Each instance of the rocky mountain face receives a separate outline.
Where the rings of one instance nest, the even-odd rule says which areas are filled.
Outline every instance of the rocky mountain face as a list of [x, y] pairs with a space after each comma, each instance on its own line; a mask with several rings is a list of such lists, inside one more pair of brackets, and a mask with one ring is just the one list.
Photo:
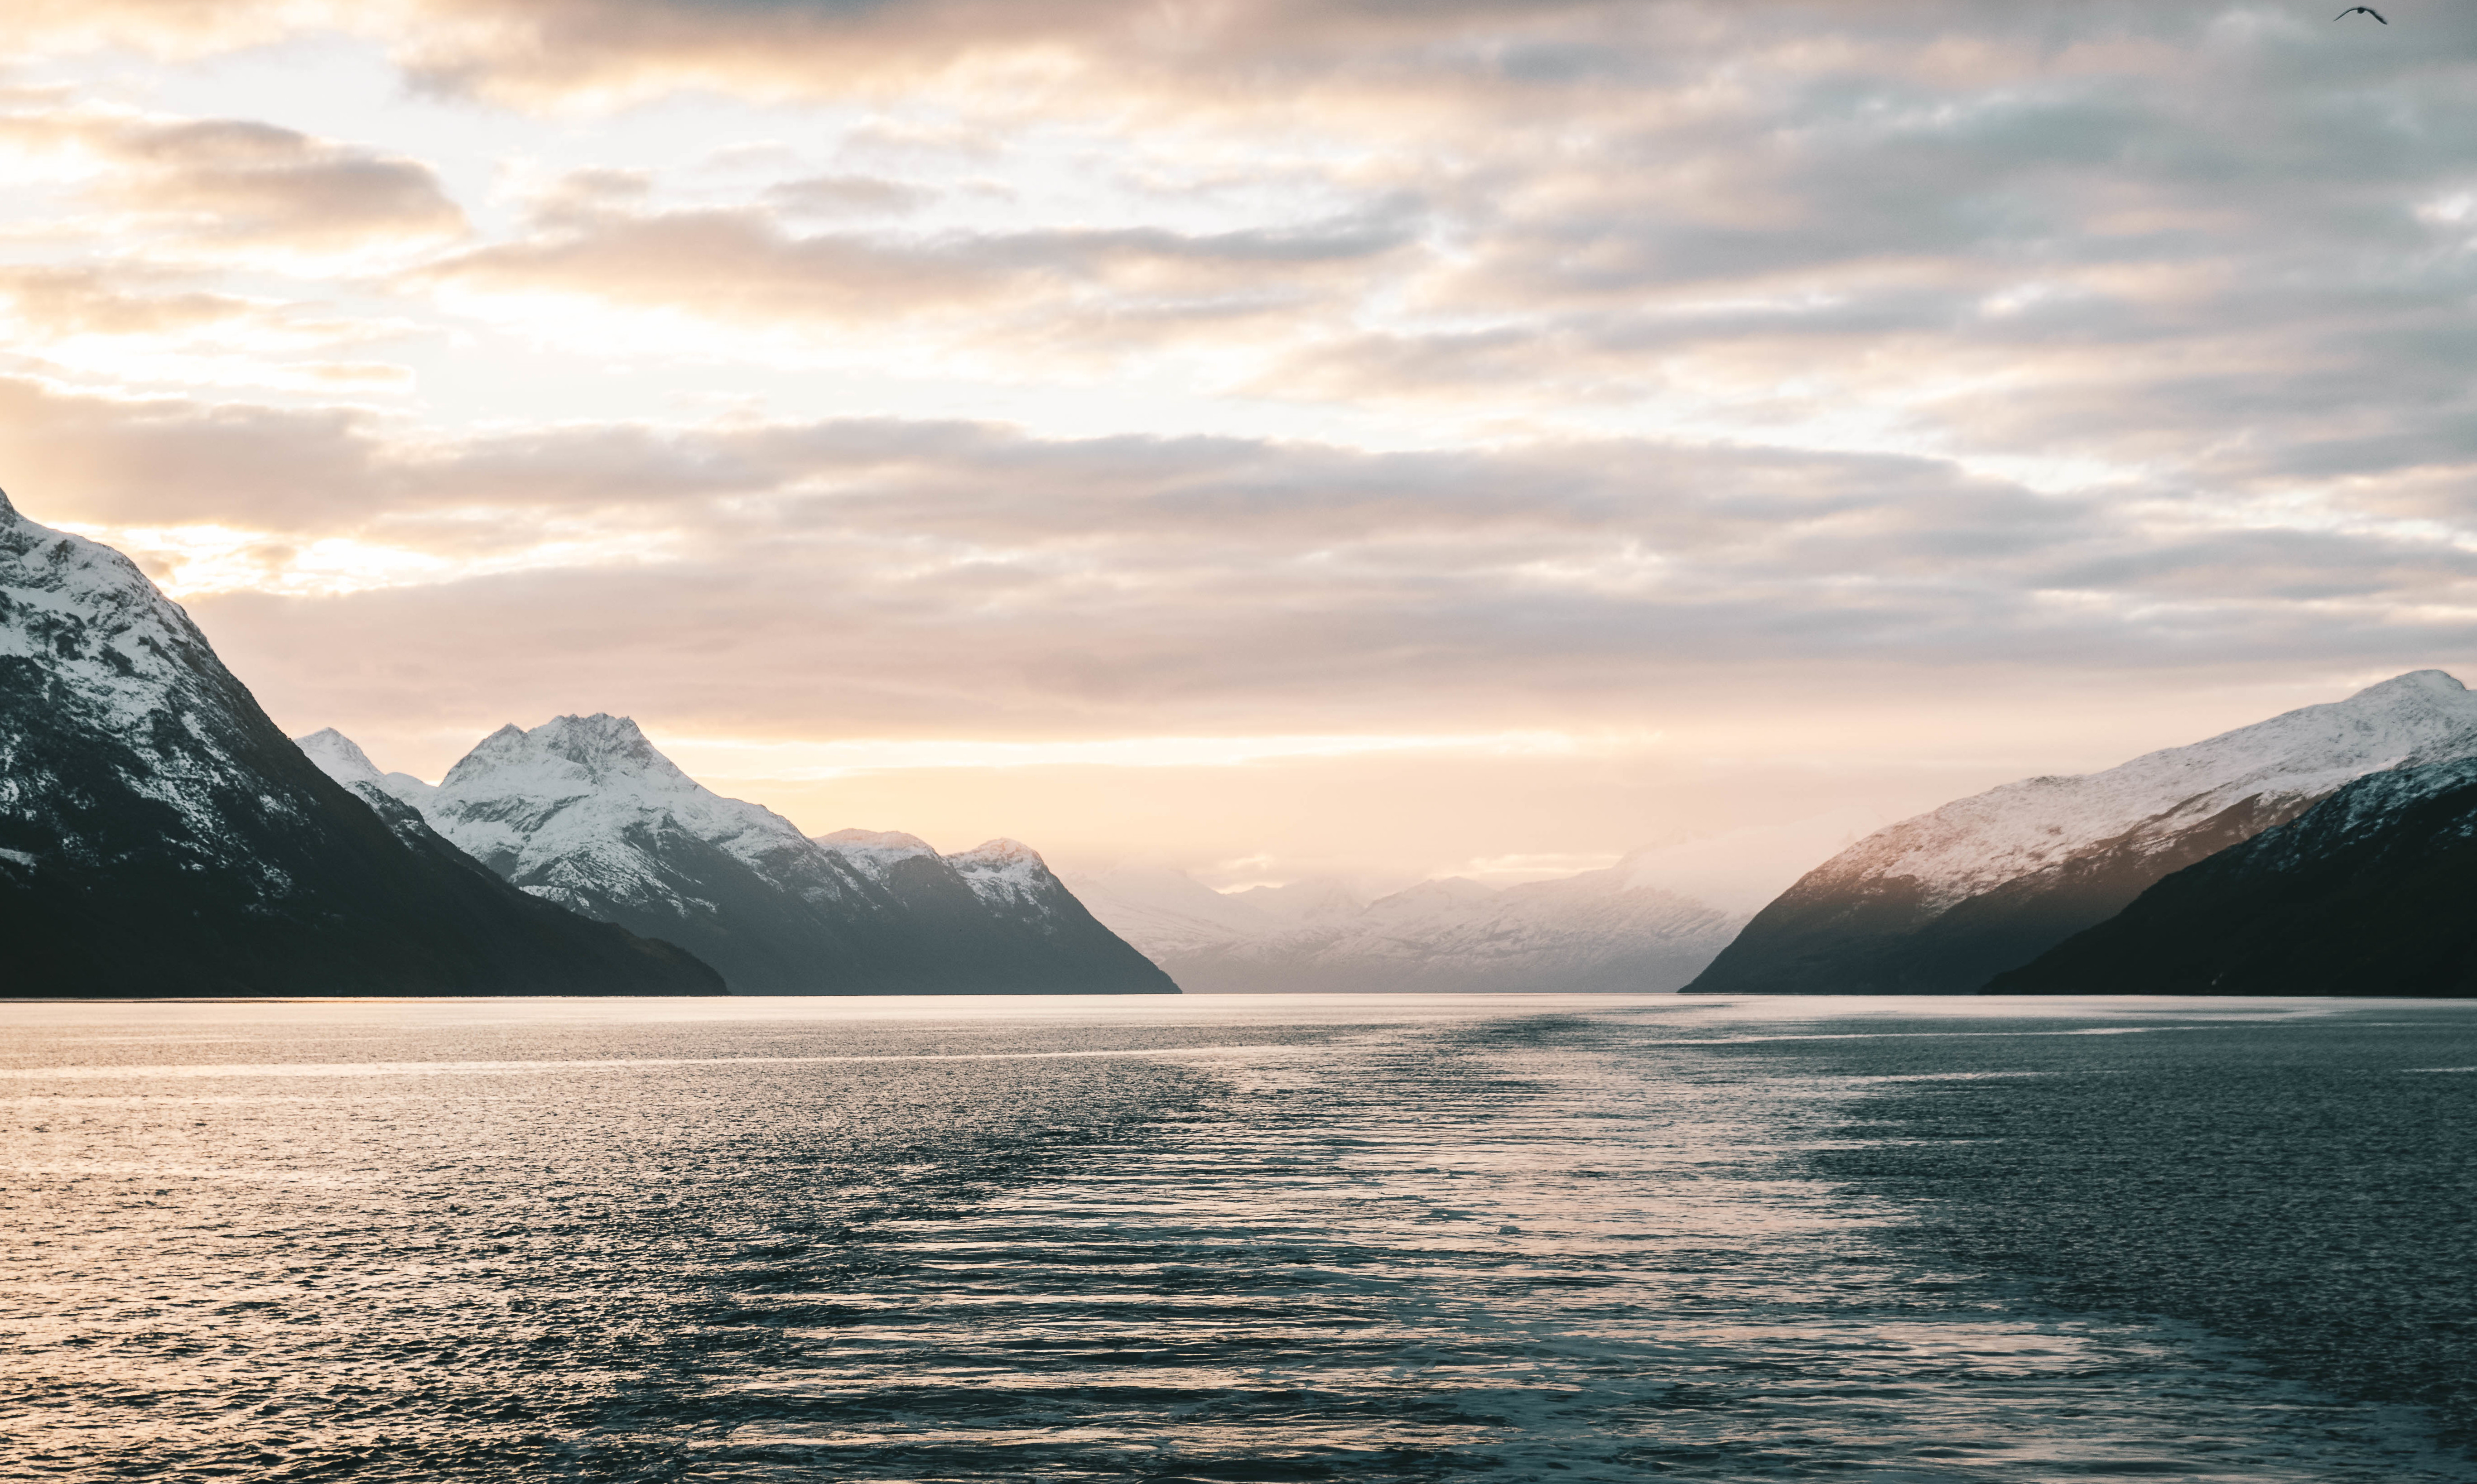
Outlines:
[[1690, 993], [1969, 993], [2129, 905], [2156, 881], [2295, 819], [2352, 781], [2378, 771], [2458, 759], [2477, 754], [2477, 698], [2441, 671], [2398, 676], [2339, 703], [2303, 708], [2193, 745], [2156, 752], [2101, 773], [2013, 782], [1881, 829], [1822, 863], [1761, 911], [1690, 986]]
[[338, 779], [413, 805], [431, 828], [521, 890], [589, 916], [680, 943], [716, 967], [737, 994], [1171, 993], [1177, 987], [1146, 959], [1093, 920], [1029, 849], [1005, 840], [945, 857], [910, 836], [852, 831], [813, 840], [771, 810], [708, 791], [655, 749], [629, 718], [564, 715], [529, 731], [510, 726], [483, 740], [434, 788], [403, 775], [383, 775], [347, 740], [330, 731], [301, 740], [304, 749]]
[[1432, 880], [1373, 901], [1353, 897], [1330, 883], [1301, 883], [1273, 892], [1217, 893], [1177, 872], [1133, 866], [1075, 881], [1095, 914], [1151, 955], [1190, 992], [1371, 992], [1668, 991], [1686, 983], [1729, 939], [1742, 919], [1668, 891], [1635, 883], [1624, 866], [1501, 890], [1461, 878]]
[[118, 998], [171, 996], [720, 993], [720, 979], [687, 953], [512, 890], [391, 802], [388, 818], [310, 762], [274, 726], [183, 611], [115, 551], [27, 521], [0, 495], [0, 995]]
[[2160, 879], [2119, 913], [1989, 983], [1989, 992], [2014, 994], [2336, 995], [2451, 997], [2477, 995], [2477, 758], [2374, 773], [2348, 784], [2294, 820]]

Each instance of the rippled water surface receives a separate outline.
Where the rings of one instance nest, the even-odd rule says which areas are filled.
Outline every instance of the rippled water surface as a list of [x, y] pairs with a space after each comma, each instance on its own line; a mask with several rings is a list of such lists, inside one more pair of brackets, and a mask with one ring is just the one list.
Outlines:
[[2284, 1002], [1695, 1001], [1668, 997], [0, 1004], [0, 1477], [1374, 1480], [1429, 1478], [2477, 1480], [2456, 1432], [2476, 1334], [2464, 1229], [2434, 1229], [2465, 1202], [2477, 1006]]

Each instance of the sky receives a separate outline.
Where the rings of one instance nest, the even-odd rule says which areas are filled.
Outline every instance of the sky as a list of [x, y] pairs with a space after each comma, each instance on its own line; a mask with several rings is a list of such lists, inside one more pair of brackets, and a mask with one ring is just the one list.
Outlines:
[[288, 731], [338, 727], [386, 766], [436, 779], [487, 731], [567, 712], [630, 714], [691, 774], [807, 828], [905, 829], [949, 850], [1010, 834], [1071, 870], [1142, 859], [1230, 887], [1324, 875], [1521, 880], [1609, 864], [1623, 853], [1856, 809], [1886, 821], [2012, 778], [2102, 767], [2430, 664], [2477, 680], [2477, 5], [2405, 0], [2334, 22], [2329, 4], [1563, 3], [1559, 0], [12, 0], [0, 80], [0, 483], [27, 516], [119, 546], [181, 602]]

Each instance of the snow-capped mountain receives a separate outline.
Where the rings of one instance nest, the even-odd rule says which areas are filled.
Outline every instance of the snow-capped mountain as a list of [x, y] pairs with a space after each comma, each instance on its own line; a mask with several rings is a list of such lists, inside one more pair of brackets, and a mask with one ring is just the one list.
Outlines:
[[1462, 878], [1433, 879], [1369, 903], [1335, 882], [1298, 883], [1269, 898], [1263, 890], [1220, 894], [1176, 872], [1155, 867], [1125, 867], [1073, 882], [1096, 915], [1149, 953], [1190, 992], [1384, 991], [1491, 992], [1623, 990], [1656, 992], [1676, 989], [1709, 962], [1742, 920], [1679, 895], [1632, 882], [1622, 867], [1500, 890]]
[[2375, 773], [2348, 784], [2294, 820], [2161, 879], [2119, 913], [1989, 983], [1989, 992], [2467, 997], [2477, 990], [2477, 757]]
[[583, 913], [682, 943], [717, 967], [737, 994], [1099, 993], [1175, 992], [1167, 977], [1089, 917], [1027, 847], [1000, 841], [947, 858], [909, 836], [862, 832], [813, 841], [770, 809], [711, 792], [660, 753], [627, 717], [563, 716], [527, 731], [510, 725], [483, 740], [434, 787], [378, 770], [357, 747], [332, 730], [302, 739], [304, 749], [347, 784], [383, 790], [417, 808], [430, 827], [522, 890]]
[[2333, 704], [2306, 707], [2194, 744], [2150, 754], [2098, 774], [2021, 779], [1878, 830], [1823, 863], [1763, 910], [1689, 988], [1700, 993], [1966, 993], [2117, 912], [2158, 879], [2290, 820], [2354, 779], [2383, 770], [2477, 754], [2477, 699], [2449, 675], [2430, 670], [2402, 675]]
[[685, 953], [515, 893], [413, 820], [387, 820], [318, 769], [277, 730], [183, 611], [116, 551], [27, 521], [0, 495], [0, 938], [8, 944], [3, 993], [113, 997], [251, 994], [719, 993], [719, 979]]
[[356, 743], [331, 727], [293, 741], [325, 773], [374, 804], [381, 798], [417, 807], [436, 794], [435, 786], [410, 774], [399, 772], [382, 774]]

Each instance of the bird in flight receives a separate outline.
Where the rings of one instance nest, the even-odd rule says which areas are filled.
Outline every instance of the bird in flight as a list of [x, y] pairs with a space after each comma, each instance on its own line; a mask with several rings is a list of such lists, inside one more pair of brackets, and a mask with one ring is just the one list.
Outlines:
[[2360, 5], [2350, 8], [2340, 12], [2334, 20], [2344, 19], [2347, 15], [2361, 12], [2371, 16], [2382, 24], [2388, 25], [2387, 19], [2369, 6]]

